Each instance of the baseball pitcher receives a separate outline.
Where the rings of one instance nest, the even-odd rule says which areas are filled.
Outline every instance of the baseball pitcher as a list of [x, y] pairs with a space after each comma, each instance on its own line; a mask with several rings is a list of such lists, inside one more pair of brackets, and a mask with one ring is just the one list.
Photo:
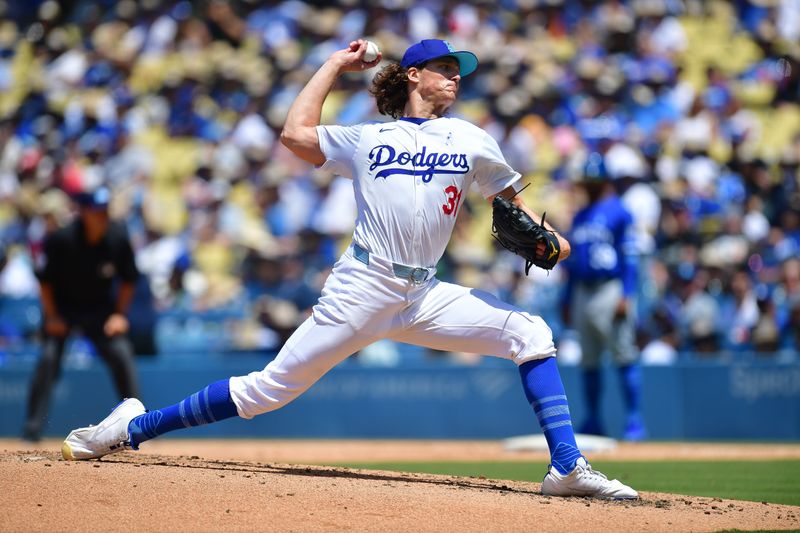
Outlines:
[[475, 71], [479, 62], [472, 52], [454, 50], [447, 41], [431, 39], [410, 46], [399, 63], [389, 64], [375, 76], [371, 88], [379, 111], [397, 120], [386, 123], [367, 123], [346, 127], [319, 124], [323, 103], [342, 73], [374, 68], [382, 58], [364, 62], [368, 42], [359, 40], [332, 54], [303, 88], [290, 109], [280, 140], [299, 158], [353, 180], [358, 215], [352, 243], [335, 265], [311, 314], [264, 369], [217, 382], [172, 406], [147, 412], [136, 398], [123, 402], [99, 425], [72, 431], [64, 442], [62, 452], [66, 459], [88, 459], [125, 449], [137, 449], [141, 443], [171, 430], [214, 422], [234, 416], [248, 418], [280, 408], [296, 398], [339, 362], [378, 339], [386, 338], [442, 350], [482, 353], [510, 359], [519, 367], [524, 390], [545, 435], [551, 452], [551, 465], [542, 484], [543, 494], [628, 499], [639, 497], [635, 490], [592, 469], [576, 445], [565, 392], [557, 369], [552, 333], [544, 321], [481, 291], [437, 280], [436, 265], [451, 235], [464, 193], [474, 183], [494, 207], [494, 225], [499, 240], [511, 243], [528, 262], [547, 268], [569, 255], [569, 243], [527, 208], [518, 195], [520, 176], [506, 162], [496, 142], [480, 128], [446, 114], [458, 95], [461, 78]]

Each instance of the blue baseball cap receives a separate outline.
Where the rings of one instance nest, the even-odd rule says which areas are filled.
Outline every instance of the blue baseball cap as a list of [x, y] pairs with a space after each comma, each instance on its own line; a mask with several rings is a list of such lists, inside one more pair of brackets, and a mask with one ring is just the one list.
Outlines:
[[100, 187], [92, 191], [83, 191], [76, 194], [74, 198], [76, 203], [80, 206], [93, 209], [104, 209], [108, 207], [111, 197], [109, 189], [105, 187]]
[[459, 63], [460, 73], [462, 77], [469, 75], [477, 69], [478, 63], [478, 59], [472, 52], [466, 51], [455, 51], [448, 41], [436, 39], [425, 39], [409, 47], [406, 51], [401, 61], [401, 67], [406, 68], [414, 66], [418, 66], [431, 60], [443, 57], [453, 57], [457, 59]]

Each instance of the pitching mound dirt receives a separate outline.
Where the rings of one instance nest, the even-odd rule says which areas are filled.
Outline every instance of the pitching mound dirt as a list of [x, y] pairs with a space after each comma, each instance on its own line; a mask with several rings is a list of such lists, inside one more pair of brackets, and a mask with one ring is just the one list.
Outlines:
[[54, 449], [0, 451], [0, 483], [5, 489], [0, 505], [0, 530], [5, 531], [243, 531], [534, 531], [711, 531], [723, 529], [800, 529], [800, 511], [797, 507], [728, 500], [647, 493], [635, 502], [609, 502], [577, 498], [552, 498], [539, 495], [539, 484], [533, 483], [258, 462], [249, 460], [211, 460], [193, 456], [160, 455], [142, 452], [113, 455], [98, 461], [65, 462]]

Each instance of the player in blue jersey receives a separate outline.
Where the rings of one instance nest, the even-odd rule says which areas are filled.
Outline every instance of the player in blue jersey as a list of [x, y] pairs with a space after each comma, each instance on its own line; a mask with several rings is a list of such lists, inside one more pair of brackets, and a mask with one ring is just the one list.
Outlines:
[[569, 237], [572, 248], [571, 257], [563, 263], [568, 272], [568, 281], [565, 293], [565, 321], [571, 324], [578, 333], [582, 354], [583, 382], [588, 414], [579, 431], [583, 433], [602, 435], [606, 434], [600, 413], [602, 382], [601, 362], [603, 353], [609, 351], [618, 370], [627, 409], [627, 419], [623, 437], [627, 440], [642, 440], [646, 434], [640, 411], [641, 373], [638, 363], [639, 351], [635, 341], [635, 296], [638, 274], [638, 260], [632, 215], [624, 207], [606, 170], [601, 153], [591, 153], [578, 180], [589, 202], [575, 215]]

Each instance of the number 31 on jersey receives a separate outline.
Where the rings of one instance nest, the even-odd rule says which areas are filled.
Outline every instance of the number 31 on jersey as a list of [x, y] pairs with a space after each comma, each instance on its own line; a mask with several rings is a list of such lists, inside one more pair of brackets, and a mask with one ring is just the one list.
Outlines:
[[460, 190], [454, 185], [450, 185], [443, 190], [447, 196], [447, 203], [442, 205], [443, 212], [447, 215], [451, 215], [456, 216], [461, 202], [462, 192], [464, 192]]

